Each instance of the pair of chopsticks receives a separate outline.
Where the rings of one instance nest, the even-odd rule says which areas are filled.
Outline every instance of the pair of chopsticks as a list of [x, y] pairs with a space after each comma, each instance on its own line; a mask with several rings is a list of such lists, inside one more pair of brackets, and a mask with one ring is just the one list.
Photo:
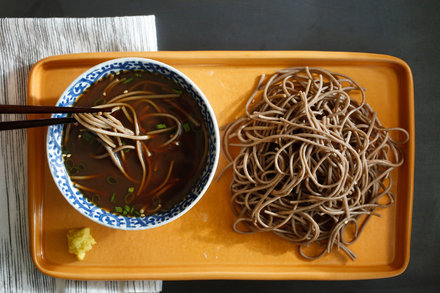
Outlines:
[[[113, 109], [111, 108], [103, 108], [73, 107], [42, 106], [24, 105], [0, 105], [0, 114], [17, 114], [40, 113], [86, 113], [109, 112]], [[75, 118], [71, 117], [66, 117], [62, 118], [54, 118], [42, 119], [28, 120], [10, 121], [0, 122], [0, 130], [7, 130], [27, 128], [38, 127], [59, 124], [63, 124], [72, 123], [76, 122]]]

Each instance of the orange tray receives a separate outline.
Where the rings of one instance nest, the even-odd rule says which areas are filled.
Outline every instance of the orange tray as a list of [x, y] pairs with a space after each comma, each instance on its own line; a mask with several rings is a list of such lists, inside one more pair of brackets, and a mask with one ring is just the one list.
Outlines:
[[[393, 191], [396, 195], [397, 201], [391, 208], [378, 210], [382, 218], [374, 217], [368, 224], [360, 239], [350, 247], [359, 257], [353, 262], [341, 253], [333, 253], [315, 261], [306, 261], [299, 256], [296, 246], [270, 233], [243, 235], [235, 233], [231, 228], [234, 218], [230, 206], [229, 184], [232, 174], [226, 172], [218, 182], [213, 182], [205, 195], [192, 210], [174, 222], [152, 230], [136, 231], [123, 231], [106, 228], [89, 220], [74, 210], [61, 195], [52, 179], [46, 160], [45, 149], [46, 128], [28, 129], [29, 221], [32, 258], [37, 268], [50, 276], [71, 279], [97, 280], [148, 279], [181, 280], [198, 279], [306, 279], [323, 280], [383, 278], [398, 275], [405, 270], [409, 262], [414, 168], [414, 123], [413, 82], [410, 68], [402, 60], [388, 56], [362, 53], [275, 51], [247, 51], [203, 52], [156, 52], [76, 54], [49, 57], [38, 62], [30, 73], [28, 88], [28, 103], [36, 105], [54, 105], [63, 91], [80, 73], [97, 64], [115, 58], [133, 56], [151, 58], [174, 66], [192, 79], [203, 91], [212, 105], [220, 126], [224, 125], [242, 112], [245, 103], [260, 74], [265, 73], [269, 74], [280, 68], [305, 65], [322, 67], [349, 75], [367, 89], [367, 102], [376, 110], [381, 121], [386, 127], [403, 127], [410, 132], [410, 140], [403, 148], [406, 158], [406, 163], [393, 173]], [[67, 252], [66, 235], [67, 229], [89, 226], [97, 243], [82, 262]], [[225, 159], [220, 159], [218, 171], [226, 164]]]

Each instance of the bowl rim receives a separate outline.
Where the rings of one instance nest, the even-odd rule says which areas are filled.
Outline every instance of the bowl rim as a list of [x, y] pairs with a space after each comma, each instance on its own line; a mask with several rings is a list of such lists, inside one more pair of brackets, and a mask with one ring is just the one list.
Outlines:
[[[81, 210], [68, 199], [69, 194], [65, 193], [56, 180], [54, 182], [58, 190], [69, 204], [78, 212], [92, 221], [104, 226], [115, 229], [129, 231], [153, 229], [169, 223], [179, 218], [185, 214], [203, 197], [210, 185], [215, 175], [219, 160], [220, 154], [220, 136], [219, 129], [216, 117], [211, 105], [205, 95], [197, 85], [187, 76], [176, 68], [162, 62], [148, 58], [138, 57], [124, 57], [122, 58], [116, 58], [105, 61], [95, 65], [78, 75], [76, 79], [69, 84], [58, 98], [56, 103], [57, 107], [62, 101], [63, 97], [67, 95], [73, 88], [77, 84], [86, 76], [94, 71], [107, 65], [111, 65], [118, 62], [134, 62], [139, 61], [145, 64], [152, 64], [160, 66], [170, 71], [175, 73], [189, 84], [198, 95], [202, 99], [213, 125], [213, 134], [209, 130], [208, 135], [215, 137], [214, 143], [215, 147], [214, 152], [215, 152], [213, 161], [212, 168], [208, 169], [209, 175], [205, 183], [191, 203], [185, 207], [176, 214], [158, 223], [145, 226], [137, 226], [131, 227], [115, 225], [110, 224], [95, 218]], [[51, 138], [50, 132], [56, 125], [48, 127], [46, 138], [46, 156], [52, 178], [55, 179], [55, 169], [51, 167], [49, 152], [49, 141]], [[97, 79], [89, 85], [82, 89], [80, 93], [76, 94], [75, 101], [87, 89], [100, 79]], [[131, 217], [120, 215], [116, 216], [128, 219], [145, 219], [152, 216], [136, 217]], [[107, 213], [111, 213], [98, 206], [93, 205], [98, 209]], [[82, 195], [82, 193], [72, 184], [75, 191]], [[52, 113], [52, 117], [60, 117]], [[62, 125], [61, 134], [64, 129], [64, 125]], [[208, 149], [208, 153], [213, 151]], [[71, 182], [70, 176], [68, 179]], [[63, 167], [65, 168], [64, 162]]]

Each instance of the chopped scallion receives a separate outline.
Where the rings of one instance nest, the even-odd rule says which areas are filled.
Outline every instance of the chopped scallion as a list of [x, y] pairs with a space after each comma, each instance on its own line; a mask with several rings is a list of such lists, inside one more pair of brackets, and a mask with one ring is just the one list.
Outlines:
[[154, 196], [152, 200], [153, 205], [157, 206], [158, 205], [161, 203], [161, 199], [159, 197], [155, 196]]
[[132, 81], [134, 79], [131, 77], [129, 78], [127, 78], [124, 82], [123, 80], [123, 84], [126, 84]]
[[109, 183], [111, 185], [116, 185], [118, 182], [118, 180], [112, 176], [107, 176], [106, 180], [108, 184]]
[[68, 167], [68, 171], [69, 175], [75, 175], [79, 173], [79, 171], [78, 167], [74, 166], [69, 168]]
[[72, 159], [68, 158], [66, 159], [65, 160], [65, 164], [67, 168], [72, 168], [74, 165], [74, 163]]
[[[128, 149], [124, 149], [123, 152], [127, 153], [128, 152], [131, 150], [127, 148]], [[124, 146], [127, 145], [125, 141], [122, 141], [121, 144], [122, 145]]]
[[167, 128], [166, 124], [162, 123], [156, 125], [156, 129], [163, 129]]
[[189, 132], [191, 130], [190, 126], [188, 122], [186, 122], [182, 125], [185, 131], [185, 132]]
[[111, 198], [110, 202], [111, 201], [113, 204], [115, 201], [116, 193], [112, 193]]
[[98, 194], [92, 194], [91, 199], [92, 203], [97, 204], [100, 202], [101, 198], [102, 197]]
[[129, 193], [133, 193], [134, 191], [134, 187], [129, 187], [128, 190]]
[[124, 197], [124, 202], [128, 204], [132, 202], [134, 200], [135, 196], [135, 194], [131, 192], [127, 193]]
[[142, 77], [142, 74], [138, 73], [135, 73], [135, 76], [139, 78], [140, 77]]
[[173, 89], [173, 92], [177, 94], [182, 94], [182, 91], [180, 90]]
[[123, 210], [121, 207], [117, 206], [116, 205], [115, 210], [116, 212], [121, 213]]
[[96, 100], [93, 105], [95, 106], [104, 104], [106, 101], [104, 100], [106, 99], [100, 98]]
[[87, 131], [84, 131], [82, 134], [82, 138], [85, 140], [83, 141], [90, 142], [93, 137], [91, 133]]

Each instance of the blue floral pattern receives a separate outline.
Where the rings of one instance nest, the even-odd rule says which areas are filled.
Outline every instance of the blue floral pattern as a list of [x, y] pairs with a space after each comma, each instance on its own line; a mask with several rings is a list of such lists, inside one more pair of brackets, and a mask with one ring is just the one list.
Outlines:
[[[214, 113], [208, 101], [201, 91], [191, 80], [175, 69], [165, 64], [153, 60], [141, 58], [122, 58], [105, 62], [95, 66], [84, 73], [79, 77], [67, 88], [58, 101], [57, 106], [71, 107], [81, 93], [91, 85], [100, 79], [110, 74], [131, 70], [142, 70], [160, 74], [174, 81], [187, 90], [194, 98], [200, 108], [208, 130], [208, 156], [206, 165], [201, 178], [193, 189], [184, 200], [169, 210], [160, 214], [142, 217], [126, 217], [108, 212], [98, 207], [86, 199], [73, 184], [69, 177], [62, 158], [61, 142], [64, 125], [56, 125], [48, 127], [47, 140], [47, 154], [49, 166], [55, 182], [62, 194], [71, 205], [82, 214], [94, 221], [108, 227], [127, 230], [138, 230], [158, 227], [175, 219], [187, 212], [202, 196], [208, 187], [214, 175], [219, 156], [219, 135], [218, 128]], [[64, 117], [68, 114], [55, 114], [51, 117]]]

